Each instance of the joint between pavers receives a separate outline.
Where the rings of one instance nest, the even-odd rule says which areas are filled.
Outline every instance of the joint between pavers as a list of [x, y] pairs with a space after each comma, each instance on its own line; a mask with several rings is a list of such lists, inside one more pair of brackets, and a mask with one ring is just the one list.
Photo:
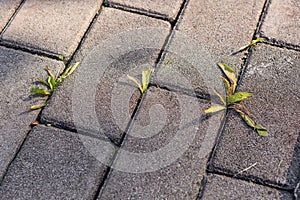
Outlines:
[[73, 61], [75, 56], [79, 50], [82, 46], [86, 39], [88, 34], [89, 34], [93, 26], [96, 22], [103, 9], [102, 7], [103, 3], [99, 8], [89, 25], [85, 32], [84, 33], [80, 41], [72, 54], [71, 54], [66, 62], [66, 66], [69, 66], [72, 62]]
[[110, 3], [107, 1], [105, 1], [104, 4], [105, 7], [109, 7], [131, 13], [138, 14], [153, 18], [161, 20], [167, 21], [171, 24], [172, 24], [174, 20], [166, 15], [162, 14], [158, 12], [150, 11], [140, 8], [135, 8], [130, 6], [126, 6], [118, 3]]
[[269, 7], [271, 3], [271, 0], [265, 0], [265, 2], [261, 13], [258, 21], [256, 27], [255, 31], [253, 35], [252, 40], [256, 39], [258, 36], [259, 38], [259, 36], [264, 19], [265, 20]]
[[269, 37], [266, 36], [261, 33], [260, 32], [260, 37], [264, 38], [264, 44], [265, 44], [281, 48], [285, 48], [289, 50], [300, 51], [300, 46], [298, 45], [294, 45], [296, 44], [289, 43]]
[[259, 185], [265, 186], [276, 189], [283, 190], [288, 192], [292, 192], [294, 191], [294, 187], [289, 186], [285, 184], [279, 184], [275, 182], [269, 180], [265, 180], [262, 178], [254, 176], [241, 174], [235, 173], [232, 171], [228, 169], [224, 169], [211, 166], [213, 167], [211, 167], [207, 169], [207, 173], [221, 175], [231, 178], [239, 180], [248, 181], [252, 182]]
[[21, 51], [35, 55], [41, 56], [42, 57], [46, 57], [52, 59], [58, 60], [59, 61], [63, 61], [60, 59], [60, 55], [46, 50], [40, 49], [35, 48], [27, 46], [10, 41], [6, 40], [1, 40], [0, 42], [0, 46], [4, 46], [4, 47], [12, 49]]
[[174, 21], [174, 24], [173, 25], [175, 30], [178, 30], [178, 27], [185, 12], [187, 6], [190, 0], [183, 0], [183, 2], [177, 15]]
[[5, 31], [9, 26], [15, 17], [18, 13], [22, 7], [26, 0], [22, 0], [12, 16], [11, 16], [6, 24], [0, 33], [0, 41], [2, 40], [2, 36]]
[[205, 176], [203, 176], [203, 178], [200, 184], [199, 192], [197, 196], [196, 200], [201, 200], [204, 194], [208, 178]]
[[25, 142], [28, 137], [29, 133], [33, 130], [32, 129], [31, 127], [30, 129], [25, 135], [23, 139], [22, 137], [22, 141], [21, 144], [17, 147], [15, 152], [12, 158], [8, 164], [5, 170], [4, 169], [4, 173], [1, 177], [0, 175], [0, 188], [2, 184], [4, 179], [7, 174], [9, 169], [13, 162], [16, 158], [21, 149]]

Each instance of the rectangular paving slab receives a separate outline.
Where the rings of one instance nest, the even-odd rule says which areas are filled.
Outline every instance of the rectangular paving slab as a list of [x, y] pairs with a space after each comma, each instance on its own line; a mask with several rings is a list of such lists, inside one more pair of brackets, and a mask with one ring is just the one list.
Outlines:
[[0, 193], [1, 199], [88, 199], [92, 199], [96, 192], [104, 176], [106, 169], [96, 158], [91, 155], [83, 141], [94, 141], [86, 138], [82, 140], [77, 134], [59, 129], [43, 126], [38, 126], [33, 128], [17, 156], [10, 167], [7, 174], [0, 187]]
[[47, 73], [44, 69], [48, 65], [52, 70], [54, 74], [58, 74], [63, 69], [64, 65], [62, 62], [54, 61], [49, 59], [10, 49], [4, 47], [0, 47], [0, 111], [0, 130], [1, 128], [0, 137], [0, 180], [3, 175], [8, 165], [13, 158], [17, 150], [26, 136], [30, 128], [31, 123], [36, 120], [39, 110], [33, 111], [28, 110], [29, 106], [42, 103], [46, 100], [45, 99], [37, 98], [33, 98], [30, 93], [30, 89], [34, 84], [37, 78], [44, 78], [46, 81]]
[[211, 169], [237, 176], [246, 177], [256, 181], [285, 187], [291, 189], [298, 183], [299, 171], [299, 133], [300, 127], [299, 120], [300, 116], [299, 101], [300, 70], [299, 66], [300, 62], [300, 52], [263, 45], [255, 48], [248, 67], [242, 80], [239, 90], [244, 91], [252, 92], [253, 96], [245, 101], [245, 105], [255, 120], [267, 128], [269, 133], [268, 137], [261, 137], [244, 123], [237, 114], [233, 112], [229, 112], [226, 124], [212, 162]]
[[258, 20], [264, 4], [264, 0], [246, 0], [234, 2], [230, 0], [222, 1], [214, 0], [212, 1], [198, 0], [189, 1], [185, 10], [180, 19], [179, 23], [169, 44], [166, 49], [167, 53], [163, 62], [172, 63], [165, 67], [164, 65], [158, 70], [156, 82], [171, 89], [193, 90], [197, 95], [205, 97], [209, 90], [215, 86], [218, 90], [220, 72], [218, 72], [217, 62], [223, 62], [233, 67], [238, 71], [241, 67], [243, 54], [231, 55], [231, 54], [250, 42], [255, 31]]
[[270, 4], [265, 18], [263, 23], [261, 32], [263, 36], [281, 41], [300, 46], [300, 40], [299, 36], [300, 28], [300, 1], [296, 0], [289, 0], [283, 1], [277, 0], [273, 0]]
[[109, 175], [99, 195], [98, 199], [195, 199], [198, 194], [201, 181], [205, 172], [207, 159], [215, 141], [222, 118], [223, 114], [219, 114], [211, 117], [205, 115], [203, 110], [209, 107], [209, 103], [202, 102], [194, 97], [184, 95], [157, 88], [151, 87], [147, 93], [128, 133], [125, 138], [122, 146], [119, 150]]
[[[95, 23], [85, 42], [74, 60], [82, 62], [75, 73], [58, 88], [42, 115], [42, 122], [54, 124], [58, 126], [76, 130], [85, 130], [93, 133], [95, 137], [100, 136], [107, 136], [116, 143], [120, 142], [122, 135], [126, 128], [136, 104], [140, 96], [137, 86], [128, 79], [127, 75], [135, 76], [140, 80], [140, 76], [143, 70], [153, 67], [158, 54], [159, 50], [163, 45], [165, 39], [168, 34], [170, 26], [167, 22], [110, 8], [105, 8]], [[147, 42], [151, 44], [155, 43], [157, 47], [151, 49], [144, 46]], [[140, 40], [140, 46], [136, 49], [130, 46]], [[155, 29], [149, 32], [147, 27], [158, 27], [158, 31]], [[145, 31], [138, 31], [145, 27]]]
[[65, 56], [70, 56], [75, 50], [77, 46], [94, 17], [100, 8], [102, 1], [100, 0], [76, 1], [65, 0], [61, 1], [43, 1], [27, 0], [13, 20], [3, 35], [3, 40], [37, 49], [48, 51]]
[[155, 15], [165, 18], [169, 20], [174, 20], [176, 17], [180, 10], [181, 5], [183, 2], [183, 0], [170, 0], [166, 1], [156, 0], [147, 1], [141, 0], [106, 0], [105, 3], [107, 3], [113, 6], [126, 9], [143, 12], [146, 14]]
[[288, 200], [292, 200], [293, 198], [292, 194], [264, 186], [255, 184], [251, 182], [248, 182], [236, 179], [223, 176], [215, 175], [209, 175], [207, 178], [207, 182], [204, 189], [202, 198], [200, 199], [207, 200], [226, 199], [230, 200], [237, 199], [235, 200], [242, 199], [255, 199], [266, 200], [275, 199], [279, 200], [283, 199]]
[[10, 19], [22, 1], [22, 0], [9, 1], [5, 0], [0, 0], [0, 33], [1, 33], [3, 29]]

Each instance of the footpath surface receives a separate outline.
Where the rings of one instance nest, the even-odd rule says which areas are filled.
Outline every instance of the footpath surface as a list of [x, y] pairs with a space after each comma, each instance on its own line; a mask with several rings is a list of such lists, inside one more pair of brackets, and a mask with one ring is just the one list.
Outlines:
[[[300, 0], [244, 0], [240, 1], [224, 0], [172, 0], [164, 1], [120, 0], [50, 1], [18, 0], [12, 1], [0, 0], [0, 149], [0, 199], [180, 199], [300, 199]], [[232, 110], [207, 116], [204, 112], [215, 101], [210, 89], [225, 90], [220, 79], [221, 73], [216, 62], [223, 62], [233, 67], [239, 74], [238, 91], [249, 91], [254, 95], [244, 102], [255, 120], [267, 128], [270, 136], [260, 137]], [[28, 110], [30, 106], [44, 102], [46, 98], [30, 95], [30, 87], [37, 85], [36, 78], [48, 79], [45, 67], [49, 66], [56, 77], [75, 62], [81, 62], [76, 71], [57, 88], [44, 108], [32, 111]], [[140, 81], [142, 71], [150, 67], [155, 68], [148, 90], [143, 96], [127, 75], [135, 76]], [[262, 43], [238, 53], [231, 54], [258, 37], [265, 38]]]

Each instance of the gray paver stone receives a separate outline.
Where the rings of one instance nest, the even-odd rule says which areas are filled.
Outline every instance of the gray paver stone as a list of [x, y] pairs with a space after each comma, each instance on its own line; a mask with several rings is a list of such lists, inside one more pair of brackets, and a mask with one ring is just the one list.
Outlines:
[[177, 28], [166, 50], [167, 50], [163, 63], [167, 62], [171, 59], [172, 63], [167, 65], [162, 65], [157, 74], [155, 83], [173, 90], [180, 90], [198, 95], [207, 98], [209, 93], [212, 94], [211, 88], [216, 88], [219, 92], [223, 91], [221, 83], [219, 80], [220, 74], [217, 65], [219, 61], [227, 64], [234, 68], [238, 71], [240, 68], [242, 55], [238, 54], [233, 56], [229, 55], [246, 44], [252, 39], [260, 13], [263, 7], [264, 1], [241, 1], [237, 2], [227, 1], [208, 1], [190, 0]]
[[[215, 155], [213, 159], [213, 168], [223, 171], [223, 170], [240, 176], [257, 177], [260, 181], [274, 184], [283, 185], [289, 188], [294, 188], [298, 181], [299, 173], [299, 133], [300, 127], [299, 120], [300, 116], [299, 101], [300, 70], [299, 66], [300, 62], [300, 56], [299, 52], [262, 45], [255, 49], [252, 56], [239, 90], [252, 92], [253, 96], [245, 101], [245, 105], [251, 113], [256, 121], [264, 126], [269, 130], [269, 137], [260, 137], [243, 122], [237, 114], [230, 112]], [[256, 165], [248, 170], [241, 172], [243, 170], [254, 164]]]
[[197, 41], [200, 45], [204, 47], [215, 57], [220, 61], [224, 62], [238, 69], [240, 64], [241, 55], [232, 56], [228, 56], [232, 53], [236, 51], [243, 46], [250, 42], [255, 31], [257, 22], [264, 5], [264, 0], [252, 0], [250, 1], [246, 0], [235, 2], [228, 0], [223, 1], [213, 0], [209, 1], [203, 0], [190, 0], [177, 28], [177, 29], [187, 36]]
[[99, 199], [195, 199], [199, 191], [201, 181], [205, 172], [208, 156], [214, 144], [218, 129], [221, 123], [223, 114], [220, 113], [210, 118], [205, 117], [203, 110], [209, 106], [209, 103], [202, 102], [193, 97], [171, 92], [161, 89], [151, 87], [147, 92], [144, 100], [131, 128], [125, 138], [122, 147], [118, 153], [111, 172], [98, 198]]
[[300, 33], [300, 1], [296, 0], [289, 0], [283, 1], [277, 0], [273, 0], [270, 5], [265, 19], [262, 26], [262, 35], [270, 38], [274, 38], [278, 41], [282, 41], [296, 45], [300, 46], [299, 31]]
[[[158, 54], [158, 49], [138, 49], [126, 50], [127, 45], [121, 45], [128, 42], [133, 44], [137, 37], [136, 30], [139, 28], [156, 27], [160, 27], [162, 32], [158, 32], [156, 36], [159, 40], [155, 41], [161, 47], [168, 33], [169, 24], [163, 21], [150, 18], [109, 8], [105, 8], [99, 17], [79, 52], [74, 59], [77, 61], [82, 61], [74, 75], [64, 82], [57, 90], [53, 96], [48, 106], [44, 111], [42, 115], [42, 121], [46, 123], [51, 123], [60, 126], [78, 130], [82, 129], [98, 133], [102, 136], [107, 136], [115, 142], [120, 142], [122, 135], [125, 130], [137, 102], [140, 96], [137, 86], [130, 82], [126, 75], [140, 75], [143, 69], [153, 66]], [[129, 33], [133, 35], [129, 41], [121, 41], [119, 36], [122, 32]], [[84, 120], [91, 117], [90, 110], [95, 110], [97, 116], [87, 122], [77, 123], [76, 119], [80, 119]], [[146, 32], [143, 36], [148, 41], [153, 36]], [[125, 49], [123, 53], [119, 53], [121, 50]], [[98, 124], [92, 125], [93, 121]], [[84, 106], [88, 107], [86, 110]], [[76, 102], [79, 102], [77, 106]]]
[[3, 35], [3, 39], [34, 48], [48, 51], [65, 56], [69, 56], [73, 53], [93, 18], [100, 8], [102, 1], [100, 0], [74, 1], [67, 0], [59, 1], [43, 1], [27, 0], [24, 4], [16, 16]]
[[92, 199], [96, 192], [105, 174], [106, 167], [93, 157], [84, 146], [77, 134], [52, 127], [38, 126], [31, 131], [22, 148], [13, 162], [0, 188], [0, 199], [88, 199]]
[[107, 2], [113, 5], [119, 6], [121, 7], [123, 6], [127, 8], [135, 10], [139, 10], [153, 13], [158, 15], [159, 16], [165, 17], [168, 19], [174, 20], [179, 12], [180, 10], [181, 5], [183, 2], [183, 0], [170, 0], [166, 1], [156, 0], [147, 1], [141, 0], [107, 0]]
[[0, 3], [0, 33], [1, 33], [3, 29], [20, 4], [22, 0], [10, 1], [5, 0], [1, 0]]
[[291, 194], [271, 188], [265, 186], [259, 185], [253, 183], [240, 180], [226, 177], [217, 175], [209, 175], [202, 199], [205, 200], [244, 200], [249, 199], [247, 200], [254, 199], [267, 200], [271, 199], [276, 200], [274, 199], [282, 200], [280, 199], [288, 200], [288, 199], [292, 200], [294, 198]]
[[33, 98], [30, 94], [30, 89], [34, 84], [36, 78], [46, 78], [47, 74], [44, 69], [46, 65], [52, 69], [53, 73], [57, 74], [62, 70], [64, 66], [62, 62], [54, 61], [49, 59], [10, 49], [4, 47], [0, 47], [0, 111], [0, 130], [1, 128], [0, 137], [0, 177], [2, 177], [6, 169], [30, 128], [30, 124], [36, 119], [39, 112], [38, 110], [34, 111], [28, 111], [29, 106], [44, 102], [45, 99], [37, 98]]

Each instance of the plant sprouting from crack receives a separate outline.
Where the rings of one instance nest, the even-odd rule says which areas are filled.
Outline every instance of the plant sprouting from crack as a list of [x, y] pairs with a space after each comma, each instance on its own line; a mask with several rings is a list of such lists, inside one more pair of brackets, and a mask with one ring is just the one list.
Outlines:
[[263, 43], [264, 42], [264, 38], [258, 38], [253, 40], [250, 42], [250, 43], [242, 47], [238, 50], [232, 53], [231, 55], [234, 55], [243, 51], [248, 50], [246, 49], [251, 48], [255, 46], [259, 43]]
[[218, 63], [218, 65], [225, 75], [225, 77], [222, 76], [221, 78], [226, 88], [226, 98], [225, 98], [219, 93], [215, 90], [214, 91], [219, 98], [223, 104], [224, 105], [214, 105], [209, 108], [204, 112], [207, 113], [215, 113], [223, 110], [230, 109], [234, 109], [242, 118], [246, 123], [246, 124], [252, 128], [257, 132], [259, 136], [268, 136], [268, 133], [266, 128], [259, 124], [249, 117], [249, 112], [240, 102], [252, 96], [252, 93], [246, 92], [237, 92], [235, 91], [237, 86], [237, 75], [235, 71], [230, 67], [227, 65], [222, 63]]
[[[47, 87], [48, 88], [41, 88], [37, 86], [33, 86], [30, 90], [31, 94], [41, 96], [51, 96], [55, 90], [62, 82], [72, 74], [79, 65], [79, 62], [78, 62], [73, 65], [67, 68], [63, 74], [56, 79], [51, 70], [47, 65], [45, 69], [47, 71], [48, 75], [47, 81], [44, 80], [40, 78], [37, 78], [37, 81]], [[35, 110], [46, 106], [47, 104], [47, 99], [44, 103], [37, 105], [32, 106], [31, 105], [30, 110]]]
[[128, 79], [129, 79], [137, 85], [142, 95], [144, 95], [144, 94], [148, 87], [150, 80], [151, 77], [154, 71], [154, 68], [146, 70], [144, 70], [142, 72], [142, 83], [141, 83], [135, 78], [129, 75], [127, 75]]

